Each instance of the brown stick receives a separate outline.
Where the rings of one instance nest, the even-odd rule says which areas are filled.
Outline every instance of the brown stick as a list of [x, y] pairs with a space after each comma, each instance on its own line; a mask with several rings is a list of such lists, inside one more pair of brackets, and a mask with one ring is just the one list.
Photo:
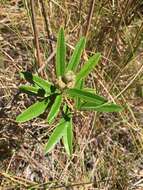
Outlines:
[[38, 36], [38, 31], [36, 21], [36, 17], [34, 5], [34, 0], [30, 0], [31, 14], [31, 18], [33, 29], [34, 35], [34, 39], [36, 51], [36, 61], [40, 69], [41, 65], [42, 67], [42, 62], [40, 52], [40, 48]]
[[53, 47], [52, 43], [50, 39], [51, 39], [51, 34], [49, 26], [49, 20], [48, 20], [45, 8], [45, 4], [43, 0], [40, 0], [42, 12], [45, 24], [45, 26], [46, 30], [49, 43], [50, 49], [50, 53], [54, 52], [53, 51]]
[[88, 14], [86, 27], [85, 30], [86, 28], [85, 33], [85, 37], [89, 36], [88, 35], [88, 34], [90, 27], [93, 14], [95, 2], [95, 0], [91, 0]]

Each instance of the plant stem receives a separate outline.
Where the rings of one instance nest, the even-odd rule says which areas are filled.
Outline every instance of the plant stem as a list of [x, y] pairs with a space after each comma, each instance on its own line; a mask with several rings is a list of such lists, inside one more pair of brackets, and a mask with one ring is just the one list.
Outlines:
[[[31, 14], [31, 18], [33, 29], [34, 35], [34, 39], [36, 51], [36, 61], [38, 65], [39, 69], [42, 65], [42, 62], [40, 52], [40, 48], [38, 36], [38, 32], [36, 20], [36, 17], [34, 5], [34, 0], [30, 0]], [[41, 74], [42, 76], [42, 73]]]

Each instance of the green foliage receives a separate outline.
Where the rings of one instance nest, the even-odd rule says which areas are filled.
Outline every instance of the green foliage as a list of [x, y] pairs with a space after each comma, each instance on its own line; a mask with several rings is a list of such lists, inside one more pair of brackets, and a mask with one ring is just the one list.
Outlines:
[[28, 81], [29, 83], [34, 84], [38, 89], [38, 87], [42, 89], [47, 93], [51, 93], [51, 83], [46, 80], [45, 80], [40, 77], [36, 75], [32, 75], [32, 73], [28, 72], [21, 72], [21, 77]]
[[51, 150], [53, 149], [53, 148], [63, 135], [64, 134], [64, 130], [65, 130], [68, 124], [68, 122], [62, 119], [58, 125], [57, 125], [49, 139], [49, 140], [45, 147], [45, 153], [47, 153]]
[[54, 102], [48, 115], [47, 120], [49, 123], [49, 124], [52, 123], [52, 122], [57, 115], [60, 109], [60, 108], [62, 101], [62, 95], [57, 95]]
[[100, 105], [97, 103], [85, 102], [81, 104], [79, 108], [81, 110], [88, 110], [92, 111], [105, 112], [118, 112], [122, 111], [123, 108], [121, 106], [111, 103], [104, 103]]
[[96, 53], [95, 55], [90, 58], [89, 59], [84, 65], [81, 69], [79, 73], [77, 74], [76, 79], [77, 83], [80, 79], [82, 79], [86, 78], [89, 73], [93, 70], [96, 65], [96, 63], [97, 65], [101, 57], [100, 53]]
[[68, 155], [71, 155], [72, 153], [72, 148], [73, 134], [72, 123], [72, 119], [71, 117], [70, 121], [68, 121], [64, 131], [63, 137], [63, 141], [65, 149]]
[[65, 60], [66, 56], [65, 58], [66, 53], [66, 49], [65, 42], [64, 32], [63, 28], [61, 28], [58, 35], [57, 43], [57, 47], [56, 60], [56, 73], [57, 77], [63, 76], [65, 71]]
[[34, 94], [38, 94], [39, 89], [37, 87], [26, 85], [21, 85], [19, 88], [22, 92]]
[[[84, 83], [82, 78], [81, 80], [78, 80], [80, 81], [76, 84], [76, 88], [81, 89], [84, 87]], [[79, 109], [80, 103], [81, 102], [80, 99], [81, 98], [75, 97], [75, 105], [76, 109]]]
[[75, 72], [80, 61], [80, 58], [83, 50], [85, 46], [86, 41], [84, 37], [83, 36], [77, 44], [71, 58], [67, 67], [67, 71], [71, 70]]
[[93, 94], [95, 93], [87, 92], [86, 90], [80, 89], [82, 90], [74, 88], [72, 89], [70, 89], [66, 90], [66, 93], [69, 94], [70, 97], [77, 97], [85, 101], [91, 102], [95, 102], [99, 105], [103, 104], [108, 101], [104, 98], [100, 96]]
[[49, 101], [49, 100], [50, 99], [46, 98], [43, 100], [39, 101], [35, 103], [29, 107], [15, 119], [17, 120], [15, 121], [20, 122], [25, 122], [30, 120], [40, 115], [44, 112], [48, 105]]
[[[95, 67], [98, 63], [101, 58], [101, 54], [97, 53], [91, 57], [89, 59], [83, 66], [77, 74], [76, 71], [77, 67], [80, 61], [81, 56], [85, 46], [85, 39], [83, 36], [77, 44], [68, 65], [64, 64], [66, 63], [65, 57], [66, 53], [66, 47], [65, 42], [64, 31], [62, 27], [59, 32], [57, 41], [56, 64], [56, 76], [55, 83], [52, 83], [47, 80], [45, 80], [40, 77], [29, 72], [22, 72], [20, 76], [27, 81], [32, 85], [24, 85], [20, 86], [20, 90], [30, 95], [34, 95], [39, 99], [36, 103], [32, 105], [19, 115], [16, 119], [17, 122], [25, 122], [35, 118], [42, 114], [48, 109], [49, 112], [47, 117], [47, 121], [50, 125], [60, 112], [62, 118], [56, 126], [48, 141], [45, 146], [45, 154], [52, 150], [59, 140], [63, 137], [63, 143], [66, 151], [69, 156], [72, 154], [73, 150], [72, 144], [73, 140], [73, 128], [72, 117], [73, 111], [80, 110], [88, 111], [109, 112], [117, 112], [122, 111], [122, 107], [111, 102], [109, 102], [103, 97], [97, 95], [94, 89], [89, 89], [84, 87], [84, 80], [88, 75]], [[73, 99], [72, 112], [71, 109], [71, 105], [68, 105], [68, 98]], [[63, 101], [65, 105], [63, 106]]]

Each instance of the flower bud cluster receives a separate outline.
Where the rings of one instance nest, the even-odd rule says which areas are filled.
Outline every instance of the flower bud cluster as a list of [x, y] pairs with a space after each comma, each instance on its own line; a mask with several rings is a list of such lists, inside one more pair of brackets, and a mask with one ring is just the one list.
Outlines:
[[65, 75], [61, 77], [61, 75], [56, 81], [56, 86], [60, 89], [62, 90], [68, 88], [73, 88], [75, 84], [76, 77], [73, 71], [68, 71]]

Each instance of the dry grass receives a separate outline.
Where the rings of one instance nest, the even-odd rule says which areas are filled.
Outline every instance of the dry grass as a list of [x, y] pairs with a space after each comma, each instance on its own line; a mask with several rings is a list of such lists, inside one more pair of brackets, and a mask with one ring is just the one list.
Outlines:
[[44, 20], [40, 6], [40, 0], [36, 1], [36, 25], [39, 32], [40, 54], [41, 61], [45, 68], [42, 73], [43, 77], [49, 77], [54, 69], [54, 58], [51, 58], [54, 53], [56, 37], [58, 30], [61, 25], [65, 25], [66, 36], [68, 40], [68, 53], [71, 54], [74, 45], [81, 35], [87, 35], [87, 41], [86, 50], [83, 56], [81, 65], [88, 55], [98, 51], [102, 53], [102, 60], [97, 69], [91, 74], [87, 80], [87, 85], [95, 87], [98, 92], [113, 101], [126, 106], [125, 110], [119, 114], [112, 113], [108, 114], [102, 113], [87, 113], [75, 115], [74, 120], [75, 125], [74, 130], [75, 137], [74, 142], [74, 153], [71, 159], [68, 159], [60, 142], [49, 155], [44, 157], [43, 146], [56, 123], [52, 126], [48, 126], [41, 118], [20, 125], [15, 122], [16, 115], [36, 99], [19, 94], [18, 87], [19, 83], [24, 83], [19, 76], [19, 72], [25, 70], [36, 72], [39, 68], [35, 60], [36, 51], [33, 42], [33, 38], [32, 25], [29, 17], [31, 13], [28, 7], [27, 1], [15, 0], [8, 1], [4, 0], [0, 0], [0, 109], [0, 189], [4, 190], [19, 189], [52, 189], [109, 190], [143, 190], [143, 184], [143, 92], [143, 44], [143, 13], [142, 11], [143, 5], [142, 1], [136, 0], [113, 1], [99, 0], [84, 1], [57, 0], [45, 1], [49, 34], [44, 26]]

